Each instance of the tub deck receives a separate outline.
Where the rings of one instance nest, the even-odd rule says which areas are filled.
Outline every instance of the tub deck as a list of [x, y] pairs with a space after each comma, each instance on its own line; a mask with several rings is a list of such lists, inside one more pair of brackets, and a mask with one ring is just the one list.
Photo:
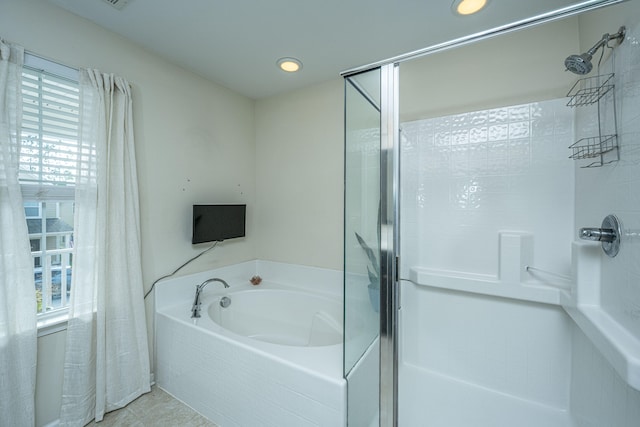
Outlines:
[[342, 344], [314, 347], [297, 346], [276, 344], [240, 335], [227, 330], [215, 323], [207, 316], [205, 307], [202, 311], [202, 317], [197, 319], [190, 318], [190, 310], [183, 303], [158, 310], [157, 316], [183, 325], [219, 339], [225, 342], [247, 350], [256, 352], [265, 357], [286, 365], [290, 365], [298, 369], [307, 371], [312, 375], [320, 376], [327, 380], [339, 383], [343, 381], [342, 351]]

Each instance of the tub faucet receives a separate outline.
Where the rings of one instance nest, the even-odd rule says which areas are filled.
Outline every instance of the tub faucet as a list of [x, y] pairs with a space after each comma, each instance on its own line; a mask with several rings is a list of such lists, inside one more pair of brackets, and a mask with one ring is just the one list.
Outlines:
[[201, 284], [196, 286], [195, 299], [192, 308], [192, 313], [191, 318], [200, 318], [200, 308], [201, 304], [200, 297], [201, 293], [204, 288], [208, 283], [216, 281], [222, 283], [224, 286], [224, 288], [229, 288], [227, 282], [222, 279], [218, 278], [211, 278], [206, 280]]

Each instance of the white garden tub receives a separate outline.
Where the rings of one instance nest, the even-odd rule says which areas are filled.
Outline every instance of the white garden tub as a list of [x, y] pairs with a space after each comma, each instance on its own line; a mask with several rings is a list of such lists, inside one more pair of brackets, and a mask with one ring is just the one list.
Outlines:
[[272, 284], [266, 283], [254, 289], [231, 292], [224, 292], [210, 303], [206, 311], [210, 318], [218, 325], [231, 332], [260, 341], [288, 346], [305, 347], [333, 346], [342, 344], [342, 306], [339, 301], [319, 295], [285, 289], [278, 289]]
[[[342, 372], [342, 306], [339, 291], [341, 280], [340, 272], [284, 264], [255, 261], [159, 283], [156, 292], [156, 379], [159, 386], [221, 426], [338, 426], [346, 424], [346, 384]], [[226, 289], [214, 282], [207, 285], [202, 294], [201, 318], [191, 319], [191, 309], [196, 285], [213, 276], [229, 281], [230, 288]], [[265, 280], [258, 286], [249, 285], [248, 278], [259, 273]], [[231, 303], [226, 307], [221, 307], [220, 300], [226, 297]], [[306, 282], [302, 286], [295, 283], [302, 279]]]

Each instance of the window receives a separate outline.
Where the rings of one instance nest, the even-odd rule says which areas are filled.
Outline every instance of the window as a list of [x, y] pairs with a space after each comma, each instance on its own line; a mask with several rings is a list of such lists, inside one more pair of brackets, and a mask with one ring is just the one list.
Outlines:
[[40, 204], [36, 202], [24, 202], [25, 217], [30, 218], [41, 218]]
[[76, 71], [52, 62], [26, 54], [23, 72], [22, 99], [22, 120], [19, 177], [22, 191], [34, 266], [34, 283], [39, 315], [63, 313], [67, 308], [70, 294], [73, 265], [73, 229], [75, 184], [80, 166], [79, 129], [79, 85]]

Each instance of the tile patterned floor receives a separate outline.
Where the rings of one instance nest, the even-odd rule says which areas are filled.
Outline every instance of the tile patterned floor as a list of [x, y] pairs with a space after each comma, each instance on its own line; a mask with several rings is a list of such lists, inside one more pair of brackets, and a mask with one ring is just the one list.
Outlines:
[[87, 426], [105, 427], [216, 427], [216, 425], [156, 386], [153, 386], [151, 392], [140, 397], [124, 408], [108, 413], [100, 423], [92, 422]]

